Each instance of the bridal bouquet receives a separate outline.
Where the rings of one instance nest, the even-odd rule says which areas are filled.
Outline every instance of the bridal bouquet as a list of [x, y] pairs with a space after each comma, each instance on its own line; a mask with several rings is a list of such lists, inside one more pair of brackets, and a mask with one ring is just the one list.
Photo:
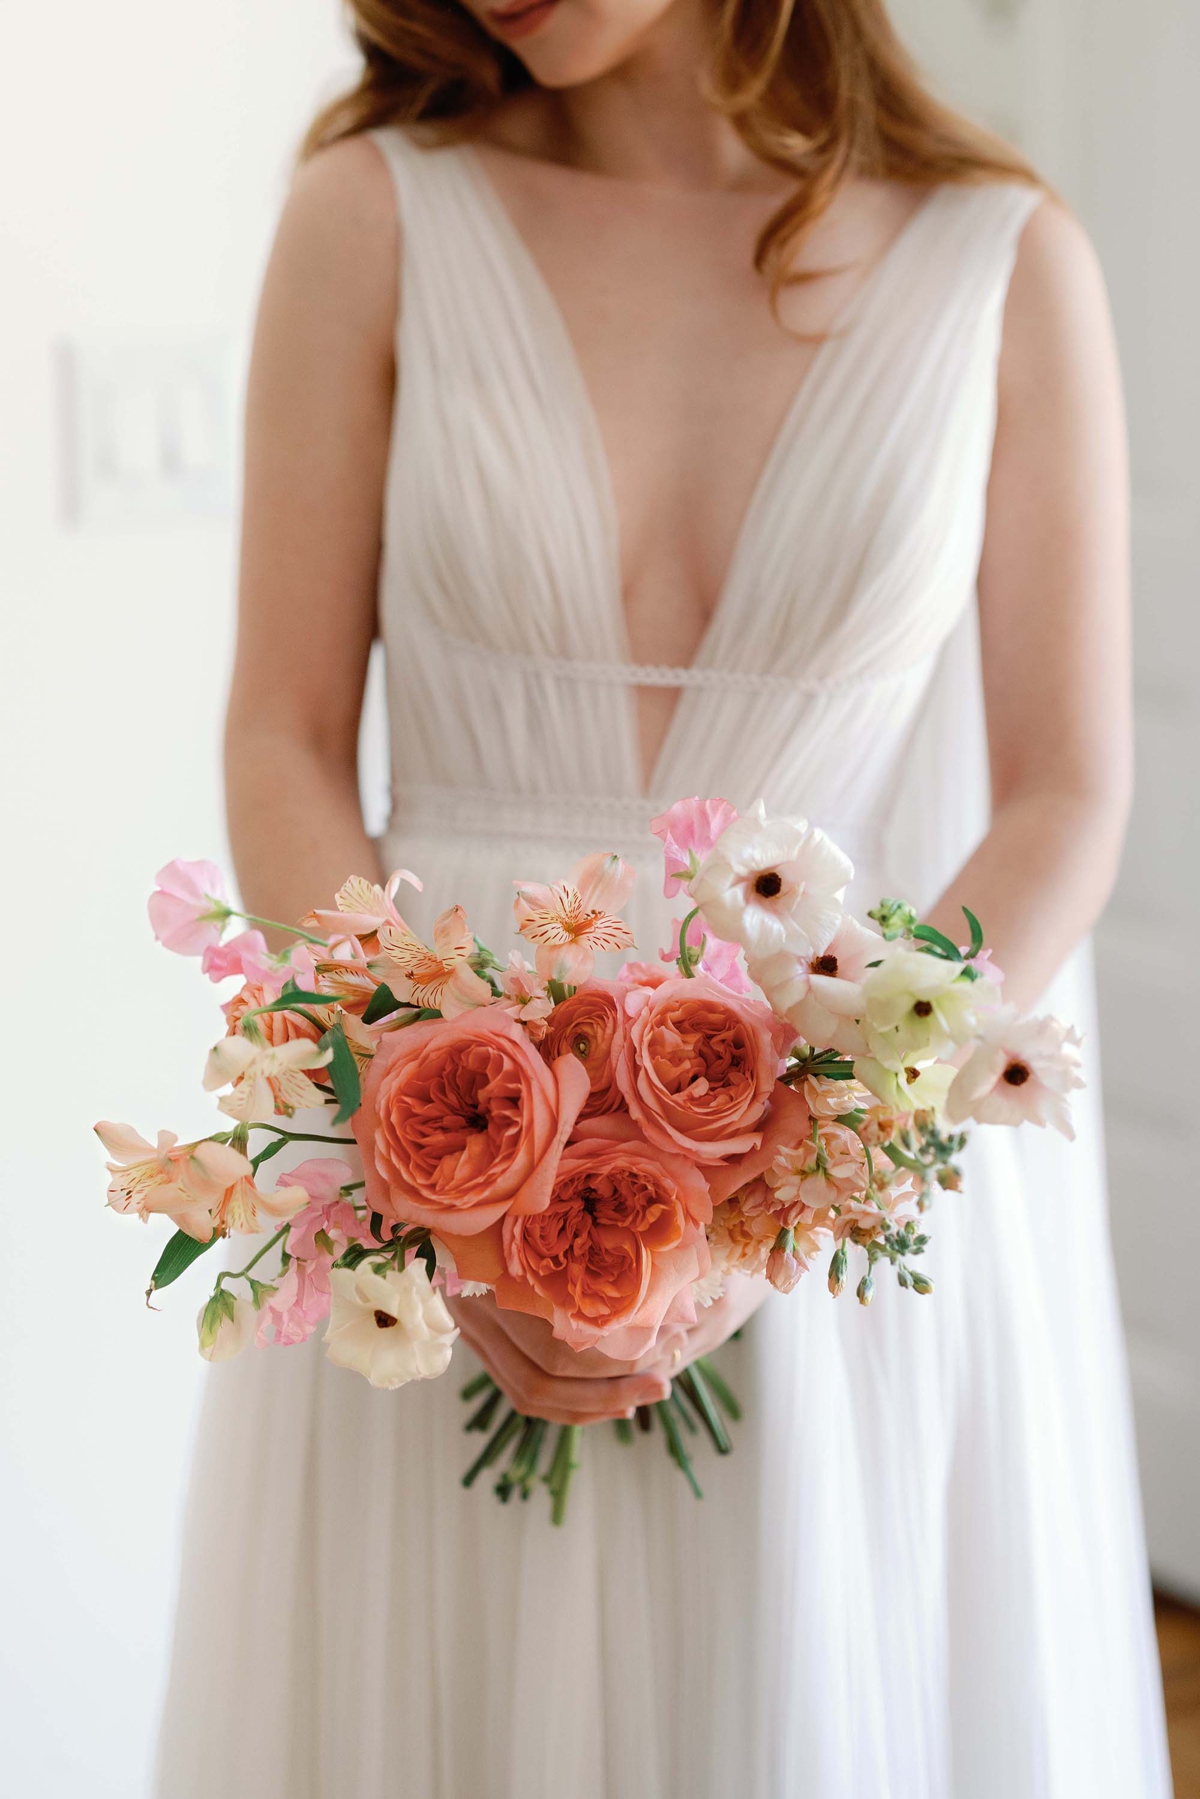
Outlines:
[[[961, 947], [889, 898], [860, 922], [841, 903], [853, 869], [838, 847], [807, 822], [694, 797], [653, 822], [666, 854], [665, 891], [683, 913], [657, 962], [627, 961], [614, 980], [594, 974], [596, 953], [635, 948], [622, 914], [635, 876], [615, 854], [591, 854], [555, 886], [516, 882], [515, 927], [533, 953], [500, 960], [472, 934], [460, 905], [441, 913], [428, 946], [407, 925], [397, 903], [407, 870], [380, 886], [354, 877], [274, 955], [258, 927], [283, 928], [232, 908], [213, 864], [176, 861], [160, 872], [148, 909], [157, 938], [216, 981], [239, 978], [203, 1077], [229, 1127], [193, 1143], [101, 1123], [114, 1210], [175, 1223], [148, 1290], [162, 1290], [223, 1237], [266, 1236], [239, 1270], [223, 1266], [198, 1321], [201, 1354], [219, 1361], [248, 1345], [297, 1345], [324, 1322], [329, 1359], [386, 1389], [445, 1372], [458, 1333], [444, 1299], [491, 1294], [497, 1306], [542, 1316], [560, 1341], [628, 1362], [652, 1349], [664, 1327], [693, 1321], [737, 1272], [790, 1292], [820, 1258], [835, 1297], [850, 1283], [866, 1306], [885, 1267], [912, 1293], [926, 1295], [924, 1215], [937, 1188], [957, 1189], [965, 1121], [1049, 1124], [1071, 1136], [1067, 1094], [1080, 1083], [1077, 1035], [1052, 1018], [1022, 1020], [1006, 1005], [977, 920], [966, 913], [969, 942]], [[542, 1467], [549, 1425], [517, 1414], [485, 1373], [463, 1389], [486, 1443], [464, 1480], [498, 1467], [500, 1496], [528, 1495]], [[674, 1379], [670, 1398], [638, 1415], [644, 1429], [660, 1423], [668, 1451], [699, 1494], [686, 1437], [703, 1429], [724, 1454], [738, 1402], [704, 1357]], [[562, 1426], [543, 1475], [561, 1520], [582, 1428]], [[269, 1161], [294, 1141], [322, 1148], [268, 1185]], [[342, 1153], [357, 1145], [361, 1172]]]

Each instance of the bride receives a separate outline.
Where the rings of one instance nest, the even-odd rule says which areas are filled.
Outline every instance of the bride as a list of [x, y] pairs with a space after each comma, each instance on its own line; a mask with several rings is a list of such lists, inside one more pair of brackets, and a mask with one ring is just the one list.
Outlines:
[[[296, 918], [349, 874], [415, 867], [426, 882], [412, 924], [461, 899], [484, 940], [508, 945], [511, 878], [559, 879], [583, 849], [613, 847], [644, 870], [630, 916], [645, 958], [670, 940], [649, 819], [693, 792], [813, 817], [856, 861], [855, 904], [901, 893], [954, 933], [965, 902], [982, 916], [1014, 999], [1091, 1023], [1084, 940], [1114, 875], [1129, 786], [1124, 448], [1118, 378], [1101, 278], [1083, 233], [1015, 155], [940, 108], [920, 86], [873, 0], [357, 0], [362, 80], [315, 124], [266, 276], [249, 392], [241, 626], [228, 736], [229, 813], [241, 886], [255, 913]], [[888, 1290], [867, 1311], [831, 1300], [819, 1275], [782, 1303], [745, 1283], [633, 1366], [564, 1351], [538, 1322], [476, 1301], [460, 1308], [463, 1378], [481, 1361], [519, 1409], [560, 1420], [599, 1422], [662, 1394], [671, 1371], [716, 1348], [748, 1411], [733, 1457], [706, 1465], [698, 1504], [653, 1441], [592, 1432], [566, 1527], [464, 1490], [459, 1379], [380, 1394], [326, 1364], [318, 1344], [214, 1369], [199, 1444], [159, 1778], [162, 1799], [1059, 1799], [1166, 1799], [1166, 1767], [1093, 1087], [1074, 1143], [978, 1130], [963, 1193], [937, 1206], [932, 1300]], [[355, 753], [368, 652], [377, 635], [386, 649], [393, 797], [382, 844], [360, 818]]]

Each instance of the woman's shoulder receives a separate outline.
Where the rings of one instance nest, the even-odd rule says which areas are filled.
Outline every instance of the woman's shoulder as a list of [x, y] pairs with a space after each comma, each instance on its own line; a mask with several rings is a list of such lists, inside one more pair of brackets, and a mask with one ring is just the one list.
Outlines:
[[394, 327], [398, 284], [399, 226], [389, 171], [376, 145], [363, 134], [332, 143], [305, 160], [296, 172], [282, 210], [271, 260], [270, 278], [309, 308], [316, 307], [356, 329], [389, 341]]

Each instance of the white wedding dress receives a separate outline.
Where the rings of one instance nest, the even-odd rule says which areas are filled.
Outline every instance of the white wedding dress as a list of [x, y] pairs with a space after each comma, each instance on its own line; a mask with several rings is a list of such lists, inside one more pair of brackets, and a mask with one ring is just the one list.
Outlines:
[[[480, 1439], [463, 1437], [459, 1388], [475, 1366], [460, 1348], [448, 1377], [389, 1395], [326, 1363], [321, 1345], [251, 1354], [212, 1371], [199, 1441], [158, 1790], [161, 1799], [1131, 1799], [1164, 1799], [1170, 1790], [1105, 1202], [1096, 1084], [1078, 1103], [1079, 1140], [980, 1129], [969, 1151], [965, 1193], [937, 1201], [927, 1300], [883, 1282], [871, 1310], [831, 1298], [818, 1272], [788, 1299], [774, 1295], [720, 1362], [747, 1408], [731, 1458], [697, 1452], [704, 1502], [695, 1501], [654, 1435], [623, 1448], [606, 1425], [589, 1431], [565, 1529], [552, 1528], [544, 1495], [505, 1507], [459, 1480]], [[394, 804], [383, 856], [424, 876], [415, 925], [455, 900], [502, 957], [512, 945], [511, 881], [560, 877], [584, 850], [614, 847], [643, 870], [629, 915], [645, 956], [665, 945], [671, 912], [648, 822], [662, 804], [696, 792], [806, 815], [825, 826], [856, 860], [855, 902], [895, 893], [928, 904], [986, 829], [988, 793], [973, 600], [994, 421], [996, 360], [1008, 275], [1034, 195], [1017, 185], [937, 190], [920, 208], [813, 361], [758, 483], [715, 615], [691, 668], [631, 667], [623, 624], [613, 495], [597, 423], [561, 315], [473, 151], [422, 151], [388, 130], [375, 137], [395, 176], [404, 237], [399, 363], [380, 600], [388, 669]], [[633, 689], [649, 683], [683, 690], [651, 786], [641, 794]], [[1093, 1033], [1089, 974], [1082, 956], [1057, 983], [1051, 1005]]]

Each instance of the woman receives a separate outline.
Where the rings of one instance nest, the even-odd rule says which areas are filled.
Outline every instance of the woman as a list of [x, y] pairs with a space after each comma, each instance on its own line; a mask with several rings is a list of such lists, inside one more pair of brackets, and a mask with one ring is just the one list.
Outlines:
[[[1082, 232], [1011, 154], [940, 110], [920, 89], [874, 0], [464, 0], [355, 0], [366, 72], [315, 128], [266, 277], [249, 398], [242, 625], [229, 726], [229, 810], [242, 889], [256, 913], [296, 917], [353, 871], [415, 866], [426, 880], [412, 923], [459, 899], [485, 941], [509, 943], [511, 878], [555, 879], [586, 848], [615, 847], [645, 869], [631, 917], [645, 956], [669, 939], [648, 821], [665, 802], [699, 791], [813, 816], [855, 857], [859, 899], [902, 892], [953, 933], [965, 902], [982, 914], [1015, 1001], [1048, 1003], [1086, 1027], [1087, 972], [1073, 953], [1104, 902], [1118, 854], [1129, 784], [1124, 460], [1118, 379], [1101, 280]], [[1160, 1799], [1168, 1792], [1093, 1097], [1074, 1146], [979, 1131], [964, 1198], [938, 1207], [933, 1300], [888, 1292], [866, 1314], [811, 1282], [782, 1302], [744, 1285], [635, 1366], [568, 1354], [532, 1321], [473, 1302], [458, 1308], [463, 1337], [519, 1408], [555, 1419], [602, 1421], [663, 1393], [669, 1371], [749, 1326], [722, 1354], [748, 1408], [734, 1456], [706, 1466], [698, 1505], [655, 1444], [593, 1432], [565, 1530], [458, 1485], [466, 1454], [456, 1379], [385, 1396], [344, 1378], [313, 1347], [215, 1371], [201, 1442], [160, 1792], [316, 1799], [792, 1799]], [[378, 631], [386, 647], [394, 795], [383, 845], [368, 839], [358, 806], [356, 746], [368, 650]]]

